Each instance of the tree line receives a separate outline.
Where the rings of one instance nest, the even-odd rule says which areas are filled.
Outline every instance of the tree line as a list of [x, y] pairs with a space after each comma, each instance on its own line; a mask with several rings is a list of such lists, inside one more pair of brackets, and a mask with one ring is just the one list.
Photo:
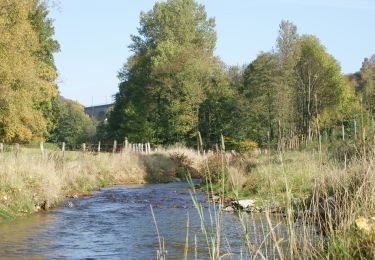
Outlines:
[[113, 108], [108, 115], [108, 122], [101, 125], [101, 130], [109, 137], [120, 140], [126, 137], [136, 142], [150, 140], [159, 144], [169, 144], [180, 143], [194, 146], [200, 137], [206, 146], [219, 142], [221, 135], [226, 136], [229, 143], [240, 144], [251, 140], [260, 145], [270, 144], [275, 145], [282, 140], [293, 136], [310, 140], [323, 132], [332, 137], [335, 129], [344, 125], [349, 129], [358, 118], [358, 126], [371, 128], [370, 123], [374, 108], [374, 97], [375, 61], [373, 57], [365, 60], [360, 72], [350, 75], [343, 75], [340, 66], [333, 56], [329, 54], [315, 35], [299, 35], [296, 25], [288, 21], [281, 21], [274, 50], [260, 53], [256, 59], [246, 66], [240, 67], [227, 66], [214, 53], [216, 43], [215, 20], [208, 17], [203, 5], [198, 4], [193, 0], [170, 0], [156, 3], [152, 10], [140, 14], [140, 25], [137, 35], [133, 35], [130, 47], [132, 53], [119, 74], [120, 84]]
[[178, 143], [194, 147], [200, 139], [208, 149], [224, 136], [228, 144], [239, 148], [248, 146], [265, 145], [279, 146], [285, 140], [292, 137], [305, 140], [311, 140], [323, 134], [328, 141], [342, 138], [340, 129], [345, 128], [348, 136], [365, 131], [370, 136], [374, 131], [373, 115], [375, 111], [375, 56], [365, 59], [359, 72], [344, 76], [339, 65], [315, 35], [299, 35], [296, 25], [288, 21], [281, 21], [273, 50], [260, 53], [254, 61], [244, 66], [228, 66], [214, 54], [217, 38], [214, 19], [207, 16], [204, 6], [192, 0], [169, 0], [156, 3], [151, 11], [140, 13], [140, 23], [137, 34], [131, 36], [132, 43], [129, 47], [132, 53], [118, 74], [120, 82], [114, 105], [108, 113], [106, 121], [99, 124], [85, 114], [81, 105], [60, 96], [56, 82], [57, 72], [52, 55], [59, 50], [59, 44], [53, 37], [54, 33], [53, 22], [48, 16], [48, 5], [38, 0], [19, 1], [13, 0], [0, 0], [0, 140], [7, 142], [31, 142], [41, 140], [72, 143], [94, 140], [122, 142], [127, 137], [129, 141], [137, 143], [150, 142], [164, 145]]

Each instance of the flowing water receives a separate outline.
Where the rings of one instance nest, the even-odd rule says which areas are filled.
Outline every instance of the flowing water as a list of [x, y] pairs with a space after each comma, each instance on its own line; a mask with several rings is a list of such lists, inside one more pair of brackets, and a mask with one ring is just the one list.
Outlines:
[[[0, 258], [10, 257], [15, 259], [27, 257], [34, 258], [61, 259], [155, 259], [159, 246], [157, 234], [150, 207], [152, 205], [160, 234], [163, 238], [168, 259], [182, 259], [186, 241], [187, 227], [187, 216], [189, 215], [189, 226], [188, 247], [189, 259], [193, 259], [196, 253], [198, 259], [208, 259], [208, 254], [206, 241], [200, 229], [201, 223], [196, 210], [193, 206], [187, 183], [179, 183], [117, 186], [96, 192], [92, 198], [67, 199], [63, 204], [69, 206], [62, 206], [50, 211], [39, 213], [29, 217], [15, 221], [0, 224]], [[224, 218], [222, 244], [222, 252], [229, 251], [238, 254], [233, 258], [238, 260], [238, 255], [241, 250], [245, 250], [243, 242], [241, 228], [235, 213], [224, 213]], [[262, 242], [264, 235], [265, 216], [260, 214], [252, 217], [253, 227], [250, 231], [250, 236], [253, 242]], [[212, 207], [206, 204], [204, 193], [198, 193], [197, 197], [203, 206], [207, 223], [210, 223], [210, 214]]]

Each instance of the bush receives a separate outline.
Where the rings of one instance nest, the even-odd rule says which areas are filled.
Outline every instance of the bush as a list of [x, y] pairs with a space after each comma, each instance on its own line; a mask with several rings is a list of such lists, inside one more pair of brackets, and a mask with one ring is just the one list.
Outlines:
[[258, 148], [258, 144], [254, 141], [249, 139], [241, 140], [234, 139], [229, 137], [225, 137], [225, 143], [228, 151], [229, 150], [234, 150], [243, 154], [248, 154], [256, 148]]
[[225, 165], [226, 165], [225, 159], [225, 155], [220, 153], [215, 153], [207, 158], [206, 162], [201, 166], [201, 170], [199, 171], [203, 174], [202, 183], [202, 184], [206, 184], [210, 183], [215, 184], [220, 182], [223, 178], [226, 179], [226, 169]]

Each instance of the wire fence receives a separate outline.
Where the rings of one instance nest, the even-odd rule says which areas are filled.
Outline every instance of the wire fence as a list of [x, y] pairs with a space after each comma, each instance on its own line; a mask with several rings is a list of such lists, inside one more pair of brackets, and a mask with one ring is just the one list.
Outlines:
[[159, 148], [150, 144], [149, 142], [145, 143], [130, 143], [126, 140], [122, 143], [118, 143], [115, 141], [112, 143], [100, 143], [102, 142], [94, 143], [68, 144], [64, 142], [58, 143], [44, 143], [44, 142], [28, 144], [22, 144], [16, 143], [10, 144], [0, 143], [0, 154], [7, 153], [14, 153], [17, 157], [21, 149], [38, 150], [43, 155], [47, 151], [60, 151], [63, 153], [66, 151], [77, 151], [91, 153], [120, 153], [124, 152], [143, 153], [148, 154], [152, 151], [157, 151]]

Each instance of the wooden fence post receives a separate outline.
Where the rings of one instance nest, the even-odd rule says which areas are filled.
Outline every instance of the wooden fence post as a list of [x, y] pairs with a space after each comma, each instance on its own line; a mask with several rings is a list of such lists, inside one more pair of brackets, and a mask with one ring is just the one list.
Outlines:
[[101, 143], [99, 140], [98, 145], [97, 151], [99, 155], [100, 154], [101, 148]]
[[44, 143], [42, 142], [40, 142], [40, 148], [41, 156], [43, 159], [44, 155]]
[[0, 153], [1, 155], [4, 151], [4, 145], [1, 141], [0, 146]]
[[82, 150], [85, 154], [86, 150], [86, 144], [84, 142], [82, 145]]
[[64, 157], [65, 151], [65, 142], [62, 142], [62, 154]]
[[127, 137], [125, 137], [124, 146], [125, 144], [125, 151], [128, 152], [128, 147], [129, 149], [128, 145], [129, 145]]
[[15, 158], [18, 158], [18, 156], [20, 148], [19, 143], [16, 143], [14, 147], [15, 151], [14, 149], [15, 153]]
[[118, 141], [114, 140], [113, 149], [112, 153], [114, 154], [116, 152], [117, 148], [117, 142]]

